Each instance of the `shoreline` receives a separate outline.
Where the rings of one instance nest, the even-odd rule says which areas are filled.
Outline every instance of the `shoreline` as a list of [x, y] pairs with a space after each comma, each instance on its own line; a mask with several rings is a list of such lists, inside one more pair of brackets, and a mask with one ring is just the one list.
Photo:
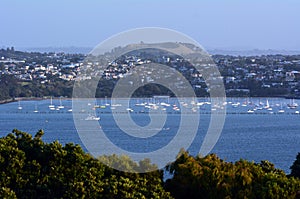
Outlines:
[[7, 100], [2, 100], [1, 99], [0, 104], [5, 104], [13, 102], [15, 102], [15, 100], [13, 99], [5, 99]]
[[49, 99], [46, 97], [15, 97], [17, 98], [13, 98], [2, 100], [1, 99], [0, 104], [4, 104], [20, 101], [35, 101]]
[[[6, 104], [19, 101], [36, 101], [47, 100], [51, 98], [51, 97], [47, 96], [48, 97], [19, 97], [2, 100], [0, 100], [0, 105], [2, 104]], [[274, 96], [272, 97], [226, 97], [226, 99], [234, 99], [232, 98], [239, 99], [237, 98], [246, 99], [252, 99], [250, 98], [257, 99], [261, 98], [264, 99], [300, 99], [300, 98], [294, 97], [296, 98], [288, 97], [282, 97], [284, 96], [278, 97], [280, 96], [274, 97]], [[74, 98], [64, 97], [52, 97], [53, 101], [54, 100], [60, 99], [67, 100], [71, 100]], [[154, 97], [133, 97], [130, 99], [149, 99]], [[102, 97], [99, 98], [92, 98], [94, 99], [98, 99], [102, 100], [107, 99], [113, 99], [109, 97], [106, 98]], [[87, 99], [91, 99], [89, 98], [75, 98], [80, 100]], [[199, 98], [211, 98], [209, 97], [196, 97]], [[186, 97], [189, 98], [195, 98], [193, 97]], [[119, 99], [126, 99], [124, 98], [118, 98]], [[172, 98], [177, 98], [175, 97], [169, 97]], [[118, 99], [116, 98], [114, 98], [114, 99]]]

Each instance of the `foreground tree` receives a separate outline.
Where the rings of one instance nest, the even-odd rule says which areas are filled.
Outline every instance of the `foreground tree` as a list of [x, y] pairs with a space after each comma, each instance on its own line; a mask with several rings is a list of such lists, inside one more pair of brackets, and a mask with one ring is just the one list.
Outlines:
[[166, 168], [174, 177], [166, 181], [166, 190], [171, 192], [172, 195], [176, 198], [295, 198], [297, 191], [300, 190], [300, 181], [293, 178], [288, 178], [282, 170], [275, 169], [274, 165], [267, 161], [263, 161], [259, 164], [242, 160], [232, 163], [223, 161], [213, 154], [207, 156], [203, 158], [199, 156], [195, 157], [190, 156], [187, 152], [182, 151], [178, 159]]
[[[69, 144], [62, 146], [59, 142], [45, 143], [41, 140], [44, 131], [40, 131], [33, 137], [29, 134], [15, 130], [5, 137], [0, 139], [0, 195], [9, 198], [107, 198], [170, 198], [170, 194], [164, 191], [163, 186], [162, 171], [156, 171], [142, 174], [136, 173], [121, 172], [110, 168], [83, 151], [79, 145]], [[112, 162], [118, 161], [127, 166], [129, 170], [138, 169], [140, 165], [128, 159], [119, 161], [117, 156], [105, 157]], [[143, 167], [153, 167], [153, 165], [143, 162]]]
[[[241, 160], [234, 163], [224, 161], [213, 154], [203, 157], [192, 157], [185, 151], [180, 152], [176, 161], [167, 166], [166, 170], [173, 176], [164, 183], [163, 178], [163, 171], [159, 170], [146, 159], [136, 163], [126, 156], [102, 156], [97, 159], [84, 152], [80, 146], [71, 143], [63, 146], [58, 142], [46, 143], [42, 142], [43, 131], [39, 131], [35, 136], [16, 130], [0, 139], [0, 198], [172, 198], [172, 196], [176, 198], [295, 198], [300, 186], [300, 180], [292, 176], [298, 177], [300, 155], [298, 154], [297, 159], [292, 167], [292, 173], [291, 177], [287, 177], [283, 171], [275, 168], [273, 164], [267, 161], [257, 163]], [[126, 172], [121, 172], [105, 165], [111, 165]], [[153, 171], [145, 173], [139, 171]]]

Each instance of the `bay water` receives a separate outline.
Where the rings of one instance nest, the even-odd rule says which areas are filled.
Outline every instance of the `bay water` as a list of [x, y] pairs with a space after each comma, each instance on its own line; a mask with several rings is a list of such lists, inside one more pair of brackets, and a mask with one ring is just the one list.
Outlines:
[[[283, 169], [286, 173], [290, 173], [290, 167], [300, 149], [300, 107], [289, 108], [289, 104], [299, 104], [299, 100], [294, 100], [275, 98], [254, 98], [252, 99], [240, 98], [227, 99], [226, 109], [227, 108], [226, 120], [221, 134], [216, 144], [210, 153], [215, 153], [224, 160], [233, 162], [242, 159], [258, 162], [262, 160], [268, 160], [273, 163], [278, 168]], [[164, 99], [157, 101], [150, 99], [131, 99], [126, 111], [118, 111], [119, 105], [108, 99], [98, 99], [95, 103], [89, 104], [91, 113], [95, 113], [95, 116], [100, 117], [99, 125], [109, 139], [117, 146], [127, 151], [140, 153], [158, 150], [176, 138], [176, 134], [180, 124], [182, 114], [180, 108], [181, 102], [176, 99]], [[71, 99], [53, 100], [55, 107], [53, 110], [49, 110], [50, 99], [46, 100], [14, 102], [0, 105], [0, 136], [3, 137], [15, 129], [27, 132], [34, 135], [40, 128], [46, 132], [42, 139], [46, 142], [50, 142], [57, 140], [63, 144], [71, 142], [79, 144], [86, 150], [81, 140], [74, 123]], [[150, 123], [149, 110], [154, 107], [167, 113], [166, 122], [162, 128], [157, 129], [158, 133], [148, 138], [136, 138], [123, 132], [119, 127], [114, 120], [113, 114], [125, 115], [129, 113], [133, 121], [138, 125], [143, 127]], [[210, 121], [212, 108], [208, 99], [200, 98], [196, 100], [202, 105], [197, 106], [200, 117], [199, 127], [196, 135], [191, 144], [187, 150], [193, 155], [197, 155], [207, 131]], [[195, 98], [185, 102], [186, 107], [195, 107]], [[187, 134], [191, 133], [188, 126], [183, 126]], [[187, 115], [190, 120], [193, 120], [193, 115]], [[57, 108], [62, 104], [64, 108]], [[267, 103], [271, 108], [266, 107]]]

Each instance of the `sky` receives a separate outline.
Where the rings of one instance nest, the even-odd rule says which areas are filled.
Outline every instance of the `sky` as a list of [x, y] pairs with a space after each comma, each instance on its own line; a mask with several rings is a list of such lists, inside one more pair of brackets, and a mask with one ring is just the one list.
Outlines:
[[159, 27], [173, 29], [189, 36], [201, 44], [204, 48], [237, 50], [250, 49], [300, 50], [300, 0], [294, 0], [223, 0], [187, 0], [183, 1], [177, 0], [61, 0], [37, 0], [0, 0], [0, 47], [14, 46], [15, 48], [34, 47], [94, 47], [99, 43], [117, 33], [135, 28], [150, 27]]

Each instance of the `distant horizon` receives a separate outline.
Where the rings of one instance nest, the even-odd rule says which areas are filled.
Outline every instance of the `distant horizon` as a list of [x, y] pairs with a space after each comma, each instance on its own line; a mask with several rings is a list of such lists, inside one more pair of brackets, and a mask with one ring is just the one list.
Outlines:
[[[287, 55], [295, 55], [300, 54], [300, 49], [298, 50], [273, 49], [269, 49], [249, 48], [244, 48], [246, 47], [241, 48], [235, 47], [231, 48], [227, 47], [221, 48], [207, 47], [209, 48], [204, 48], [204, 50], [213, 55], [217, 54], [238, 56], [239, 55], [243, 56], [264, 55], [280, 54]], [[14, 49], [18, 51], [33, 52], [39, 52], [43, 53], [54, 52], [59, 53], [57, 52], [72, 53], [79, 53], [86, 54], [90, 52], [95, 47], [81, 46], [56, 46], [34, 47], [27, 47], [7, 46], [0, 46], [0, 49], [5, 49], [9, 48], [14, 47]]]

